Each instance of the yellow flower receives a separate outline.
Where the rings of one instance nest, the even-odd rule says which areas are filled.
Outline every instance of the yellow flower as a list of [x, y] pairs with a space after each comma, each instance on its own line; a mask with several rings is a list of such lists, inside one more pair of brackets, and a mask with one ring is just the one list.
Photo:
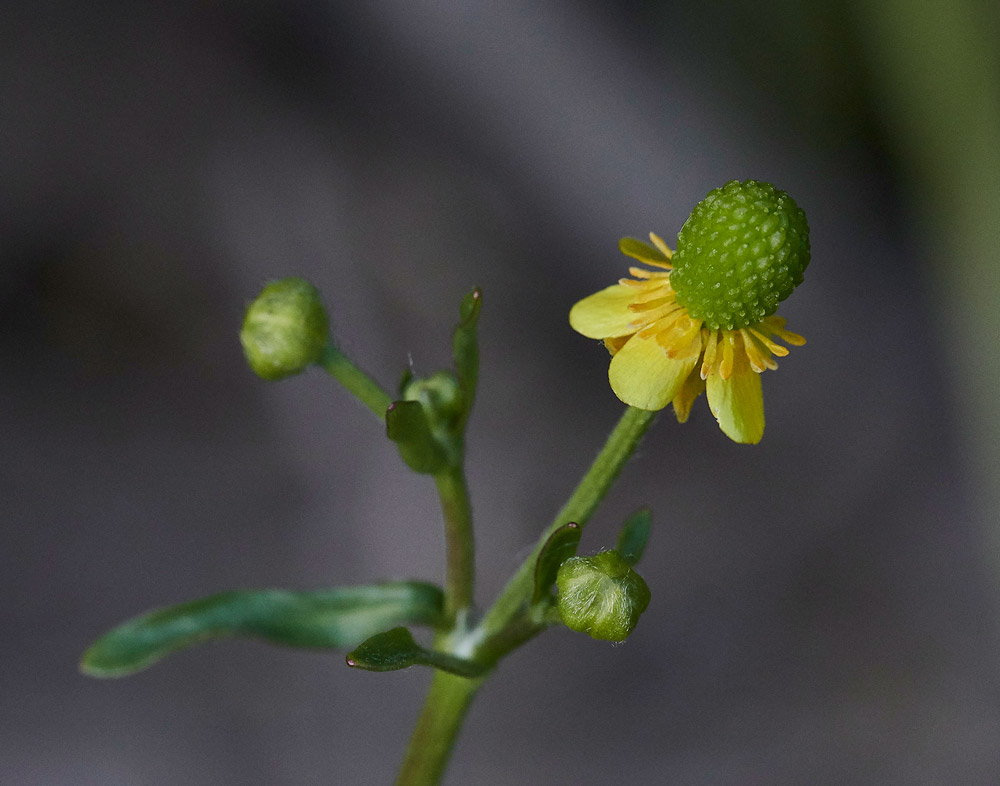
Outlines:
[[620, 244], [622, 251], [656, 270], [630, 266], [631, 278], [622, 278], [618, 283], [578, 302], [570, 312], [570, 326], [585, 336], [602, 340], [612, 356], [608, 374], [612, 389], [625, 404], [645, 410], [659, 410], [672, 403], [679, 422], [686, 421], [696, 397], [706, 391], [709, 406], [724, 433], [738, 443], [758, 443], [764, 432], [764, 416], [760, 373], [778, 368], [774, 358], [788, 355], [788, 349], [774, 341], [776, 337], [796, 347], [805, 343], [805, 338], [784, 329], [785, 319], [772, 314], [742, 327], [709, 326], [705, 319], [695, 317], [677, 299], [671, 280], [673, 254], [660, 237], [649, 234], [654, 247], [626, 238]]

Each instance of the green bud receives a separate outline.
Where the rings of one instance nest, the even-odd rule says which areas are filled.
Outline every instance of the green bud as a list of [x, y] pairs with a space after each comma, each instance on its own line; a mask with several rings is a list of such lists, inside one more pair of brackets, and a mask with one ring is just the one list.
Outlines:
[[291, 277], [269, 283], [247, 309], [240, 336], [246, 358], [252, 370], [263, 379], [274, 381], [299, 373], [320, 360], [329, 341], [329, 325], [327, 316], [318, 291], [312, 284], [301, 278]]
[[809, 230], [805, 215], [788, 194], [767, 183], [748, 180], [742, 182], [732, 181], [710, 192], [694, 209], [679, 233], [670, 281], [678, 300], [694, 318], [701, 319], [712, 329], [737, 329], [755, 325], [776, 311], [778, 306], [803, 279], [803, 273], [810, 260]]
[[414, 379], [406, 384], [403, 394], [405, 400], [416, 401], [421, 403], [432, 425], [443, 425], [450, 428], [461, 418], [464, 412], [464, 405], [462, 389], [455, 375], [448, 371], [439, 371], [427, 378]]
[[573, 557], [565, 561], [558, 570], [556, 581], [558, 592], [558, 610], [565, 625], [573, 630], [585, 633], [596, 639], [615, 641], [624, 641], [633, 630], [640, 616], [647, 607], [651, 596], [648, 586], [617, 551], [611, 550], [587, 557]]

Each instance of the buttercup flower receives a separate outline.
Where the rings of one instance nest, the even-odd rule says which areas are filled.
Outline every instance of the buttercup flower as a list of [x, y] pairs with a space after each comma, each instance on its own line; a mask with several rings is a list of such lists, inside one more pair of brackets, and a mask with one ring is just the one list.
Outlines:
[[686, 422], [695, 399], [703, 392], [723, 432], [738, 443], [758, 443], [763, 435], [764, 419], [760, 373], [778, 368], [774, 358], [789, 354], [774, 338], [799, 347], [806, 339], [784, 329], [785, 319], [775, 315], [778, 306], [801, 280], [810, 257], [806, 217], [787, 194], [766, 183], [733, 181], [713, 191], [697, 206], [680, 231], [675, 255], [658, 235], [649, 233], [653, 246], [627, 237], [620, 242], [621, 252], [655, 269], [629, 267], [630, 277], [577, 303], [570, 312], [570, 325], [584, 336], [603, 340], [612, 357], [608, 375], [614, 393], [625, 403], [644, 410], [659, 410], [672, 403], [679, 422]]

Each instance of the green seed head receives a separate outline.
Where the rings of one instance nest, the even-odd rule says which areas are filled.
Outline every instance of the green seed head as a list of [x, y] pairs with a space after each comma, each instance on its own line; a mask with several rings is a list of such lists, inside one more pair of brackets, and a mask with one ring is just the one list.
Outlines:
[[558, 609], [564, 624], [573, 630], [586, 633], [597, 640], [624, 641], [634, 628], [642, 612], [647, 608], [651, 596], [646, 582], [617, 551], [611, 550], [588, 557], [572, 557], [563, 562], [557, 571]]
[[269, 283], [247, 309], [240, 336], [246, 358], [253, 371], [265, 380], [277, 380], [299, 373], [320, 359], [329, 340], [329, 324], [319, 293], [313, 285], [303, 279], [292, 277]]
[[694, 318], [701, 319], [712, 329], [736, 329], [754, 325], [775, 312], [778, 306], [802, 280], [804, 271], [810, 260], [809, 231], [805, 215], [788, 194], [767, 183], [748, 180], [742, 182], [732, 181], [712, 191], [694, 209], [679, 233], [670, 281], [678, 300]]

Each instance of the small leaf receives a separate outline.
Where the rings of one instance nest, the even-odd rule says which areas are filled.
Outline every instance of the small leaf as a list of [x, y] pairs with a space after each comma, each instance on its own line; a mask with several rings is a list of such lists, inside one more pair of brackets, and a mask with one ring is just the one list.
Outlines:
[[460, 320], [454, 329], [453, 340], [453, 354], [455, 366], [463, 390], [465, 411], [463, 421], [467, 419], [474, 399], [478, 379], [479, 355], [477, 329], [482, 302], [482, 291], [477, 287], [464, 296], [460, 309]]
[[670, 264], [670, 259], [665, 256], [660, 250], [640, 240], [634, 238], [626, 237], [619, 240], [619, 248], [622, 253], [628, 256], [647, 263]]
[[98, 677], [119, 677], [144, 669], [174, 651], [209, 640], [233, 636], [253, 637], [277, 644], [307, 648], [351, 648], [386, 626], [401, 622], [432, 625], [442, 624], [443, 595], [439, 587], [421, 582], [394, 582], [381, 584], [303, 592], [279, 590], [243, 590], [226, 592], [151, 612], [128, 621], [101, 637], [84, 654], [80, 667], [84, 673]]
[[464, 659], [424, 648], [417, 644], [409, 630], [404, 627], [397, 627], [390, 630], [374, 635], [346, 656], [346, 661], [349, 666], [369, 671], [384, 672], [405, 669], [415, 665], [425, 665], [468, 678], [475, 678], [484, 675], [488, 669], [480, 664]]
[[570, 522], [554, 531], [545, 543], [539, 553], [535, 568], [532, 604], [537, 603], [548, 595], [552, 586], [555, 582], [558, 570], [561, 564], [575, 555], [583, 532], [576, 522]]
[[619, 552], [627, 563], [633, 566], [638, 563], [642, 556], [649, 537], [651, 526], [651, 509], [643, 507], [637, 510], [627, 519], [620, 532], [615, 550]]
[[387, 437], [397, 443], [401, 457], [410, 468], [419, 473], [432, 474], [443, 468], [447, 459], [444, 449], [436, 440], [431, 431], [422, 405], [416, 401], [396, 401], [391, 404], [386, 412]]

